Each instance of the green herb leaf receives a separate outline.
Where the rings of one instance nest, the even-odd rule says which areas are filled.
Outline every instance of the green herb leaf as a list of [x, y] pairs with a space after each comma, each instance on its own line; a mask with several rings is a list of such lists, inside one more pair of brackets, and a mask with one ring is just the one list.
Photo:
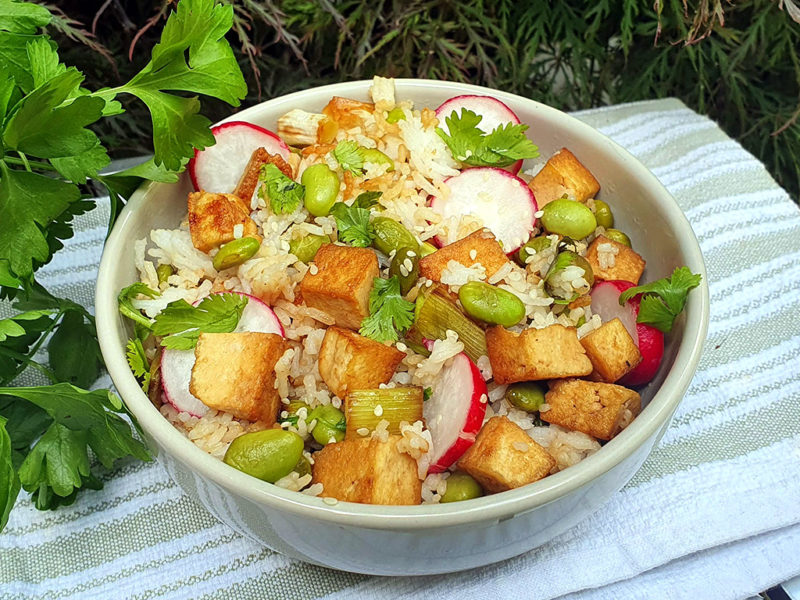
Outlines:
[[30, 321], [38, 319], [43, 316], [52, 314], [54, 310], [34, 310], [20, 313], [5, 319], [0, 319], [0, 342], [4, 342], [9, 337], [18, 337], [24, 335], [26, 332], [25, 328], [16, 321]]
[[156, 317], [152, 332], [158, 336], [165, 336], [161, 343], [165, 348], [184, 350], [194, 348], [201, 332], [214, 333], [232, 332], [236, 327], [248, 300], [247, 296], [231, 293], [209, 295], [196, 306], [192, 306], [183, 300], [178, 300], [171, 303], [160, 313]]
[[122, 289], [118, 295], [118, 300], [119, 310], [121, 314], [148, 329], [152, 329], [153, 325], [152, 321], [133, 306], [132, 301], [139, 295], [144, 295], [148, 297], [153, 298], [160, 296], [160, 292], [153, 290], [143, 283], [138, 282]]
[[382, 195], [383, 192], [379, 191], [369, 191], [367, 192], [363, 192], [357, 196], [352, 206], [360, 208], [368, 209], [378, 204], [378, 200]]
[[423, 391], [423, 401], [425, 401], [429, 400], [432, 395], [433, 391], [431, 387], [425, 387]]
[[70, 383], [79, 387], [88, 387], [98, 379], [100, 372], [100, 351], [94, 327], [84, 319], [84, 315], [76, 311], [70, 311], [65, 314], [48, 343], [48, 357], [49, 365], [59, 381]]
[[330, 213], [335, 217], [338, 231], [338, 239], [343, 242], [359, 247], [368, 247], [372, 242], [374, 238], [374, 231], [370, 219], [370, 211], [365, 208], [361, 208], [355, 205], [349, 207], [345, 204], [341, 202], [337, 202], [332, 207]]
[[262, 199], [268, 199], [272, 210], [276, 214], [284, 214], [293, 212], [299, 207], [303, 200], [305, 192], [304, 186], [288, 177], [275, 165], [270, 162], [262, 166], [259, 176], [260, 186], [258, 194]]
[[0, 414], [7, 419], [6, 429], [11, 439], [12, 459], [15, 468], [19, 468], [34, 441], [40, 437], [53, 421], [44, 410], [21, 399], [8, 396], [0, 397]]
[[699, 285], [701, 280], [701, 275], [692, 273], [686, 266], [675, 269], [671, 276], [640, 286], [633, 287], [626, 290], [620, 295], [619, 301], [621, 305], [637, 294], [642, 294], [637, 322], [651, 325], [665, 333], [670, 332], [677, 317], [683, 310], [689, 291]]
[[343, 140], [338, 143], [332, 153], [342, 169], [351, 173], [355, 176], [359, 176], [363, 175], [364, 160], [359, 147], [357, 143], [351, 140]]
[[11, 0], [0, 0], [0, 30], [16, 33], [28, 34], [34, 32], [39, 28], [44, 27], [50, 23], [52, 17], [49, 11], [43, 6], [26, 2], [18, 2]]
[[447, 144], [456, 160], [471, 166], [484, 166], [503, 167], [508, 166], [521, 159], [538, 157], [538, 148], [524, 135], [529, 126], [522, 124], [501, 124], [486, 135], [478, 126], [483, 117], [468, 109], [462, 109], [460, 116], [454, 111], [445, 119], [448, 129], [448, 134], [441, 128], [436, 129], [437, 133]]
[[9, 515], [17, 497], [20, 489], [20, 483], [12, 461], [12, 453], [11, 440], [6, 428], [7, 419], [0, 415], [0, 532], [4, 528], [8, 520]]
[[126, 357], [129, 365], [134, 375], [141, 380], [142, 389], [147, 394], [150, 381], [150, 366], [147, 360], [142, 342], [137, 336], [137, 338], [129, 340], [126, 346]]
[[76, 155], [51, 159], [51, 163], [64, 178], [78, 184], [85, 184], [88, 178], [97, 178], [98, 172], [110, 163], [110, 159], [105, 149], [98, 140], [95, 146]]
[[388, 279], [375, 278], [370, 295], [370, 315], [362, 321], [359, 333], [376, 341], [396, 341], [413, 325], [415, 305], [402, 297], [398, 278], [395, 276]]

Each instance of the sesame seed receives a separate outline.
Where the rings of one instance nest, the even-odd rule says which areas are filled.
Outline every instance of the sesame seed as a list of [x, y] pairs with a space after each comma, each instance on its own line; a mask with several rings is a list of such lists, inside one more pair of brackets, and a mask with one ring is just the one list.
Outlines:
[[376, 405], [373, 411], [374, 415], [378, 417], [382, 416], [383, 412], [383, 409], [382, 405]]
[[417, 256], [416, 252], [415, 252], [412, 250], [411, 250], [407, 252], [407, 257], [412, 258]]
[[337, 504], [338, 504], [338, 500], [336, 498], [330, 497], [324, 497], [323, 500], [324, 503], [333, 506]]
[[469, 256], [471, 260], [476, 260], [477, 256], [477, 252], [475, 249], [471, 249], [469, 253]]
[[309, 267], [309, 273], [312, 275], [316, 275], [318, 272], [318, 268], [315, 264], [311, 264]]
[[360, 436], [364, 437], [368, 435], [369, 433], [369, 429], [365, 427], [363, 427], [356, 430], [356, 433]]
[[410, 273], [413, 269], [413, 265], [412, 261], [408, 258], [406, 258], [403, 263], [408, 273]]

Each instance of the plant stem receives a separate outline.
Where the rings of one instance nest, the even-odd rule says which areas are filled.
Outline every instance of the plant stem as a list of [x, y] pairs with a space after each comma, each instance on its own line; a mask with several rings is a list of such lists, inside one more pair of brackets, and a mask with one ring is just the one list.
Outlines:
[[22, 158], [16, 158], [8, 156], [3, 157], [3, 160], [9, 164], [17, 166], [24, 166], [29, 172], [32, 169], [44, 170], [54, 172], [58, 172], [51, 164], [39, 161], [29, 160], [27, 158], [23, 153], [19, 153]]
[[[38, 351], [48, 336], [54, 329], [65, 312], [63, 309], [58, 312], [53, 320], [47, 328], [41, 333], [39, 338], [35, 344], [29, 349], [27, 354], [13, 353], [21, 363], [15, 370], [13, 374], [8, 380], [9, 383], [14, 381], [29, 365], [34, 366], [34, 368], [46, 369], [32, 358]], [[4, 348], [0, 348], [2, 350], [10, 356], [13, 351]]]

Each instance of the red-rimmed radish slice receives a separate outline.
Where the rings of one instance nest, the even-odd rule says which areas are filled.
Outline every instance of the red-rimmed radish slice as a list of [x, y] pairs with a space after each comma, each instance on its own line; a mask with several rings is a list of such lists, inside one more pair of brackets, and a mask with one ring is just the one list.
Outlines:
[[623, 377], [617, 383], [628, 386], [635, 386], [642, 385], [650, 381], [656, 374], [664, 354], [664, 334], [659, 330], [649, 325], [635, 322], [638, 316], [640, 304], [640, 295], [634, 296], [623, 305], [619, 305], [619, 297], [622, 292], [634, 286], [632, 282], [622, 281], [604, 281], [596, 283], [591, 292], [591, 309], [594, 314], [598, 314], [604, 323], [618, 317], [634, 339], [642, 356], [642, 360], [639, 365]]
[[[201, 417], [207, 413], [209, 408], [193, 395], [189, 390], [192, 369], [195, 362], [195, 355], [194, 350], [183, 350], [165, 349], [162, 354], [160, 366], [163, 392], [165, 398], [178, 412], [186, 412], [196, 417]], [[253, 296], [245, 294], [240, 294], [248, 297], [248, 302], [243, 311], [235, 332], [251, 332], [272, 333], [285, 336], [284, 330], [276, 315], [269, 306], [259, 299]]]
[[423, 412], [427, 427], [431, 433], [433, 446], [432, 451], [430, 473], [442, 472], [458, 460], [461, 456], [473, 443], [483, 423], [487, 405], [488, 395], [486, 384], [477, 367], [463, 352], [454, 357], [451, 364], [443, 368], [434, 384], [431, 397], [424, 403]]
[[[490, 96], [476, 95], [461, 95], [447, 100], [435, 110], [440, 126], [445, 132], [449, 133], [445, 118], [455, 112], [460, 116], [462, 109], [467, 109], [482, 117], [477, 127], [482, 131], [487, 134], [499, 126], [508, 123], [517, 124], [521, 122], [515, 113], [504, 103]], [[518, 173], [524, 161], [519, 160], [504, 169], [514, 174]]]
[[[536, 223], [535, 213], [539, 210], [533, 193], [523, 180], [502, 169], [491, 167], [478, 167], [465, 170], [445, 180], [445, 184], [450, 190], [449, 198], [431, 197], [430, 207], [446, 221], [454, 217], [458, 219], [467, 215], [472, 215], [480, 219], [484, 226], [490, 229], [502, 246], [505, 252], [511, 254], [528, 241]], [[435, 240], [439, 246], [457, 241], [440, 235]]]
[[188, 163], [188, 170], [195, 189], [215, 193], [231, 193], [236, 187], [253, 152], [261, 147], [271, 154], [278, 154], [287, 161], [290, 153], [288, 146], [274, 133], [260, 126], [242, 121], [231, 121], [211, 128], [217, 143], [203, 150], [196, 150], [195, 155]]

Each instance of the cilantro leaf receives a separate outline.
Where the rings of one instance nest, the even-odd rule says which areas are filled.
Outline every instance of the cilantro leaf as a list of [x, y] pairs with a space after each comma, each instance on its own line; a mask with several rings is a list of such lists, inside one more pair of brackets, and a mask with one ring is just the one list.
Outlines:
[[49, 365], [59, 381], [67, 382], [80, 387], [87, 387], [96, 381], [100, 373], [100, 351], [95, 329], [92, 324], [86, 321], [83, 314], [77, 311], [68, 311], [62, 319], [47, 345]]
[[344, 171], [348, 171], [355, 176], [359, 176], [363, 175], [364, 160], [359, 147], [357, 143], [351, 140], [342, 140], [337, 145], [332, 152], [334, 157]]
[[24, 171], [10, 169], [0, 160], [0, 246], [0, 260], [7, 260], [13, 273], [20, 277], [27, 277], [33, 273], [33, 260], [44, 263], [51, 257], [47, 239], [39, 227], [46, 227], [64, 211], [70, 204], [81, 196], [77, 186], [41, 175]]
[[651, 325], [665, 333], [670, 332], [677, 317], [683, 310], [689, 291], [699, 285], [701, 280], [701, 275], [692, 273], [689, 268], [684, 266], [675, 269], [671, 276], [640, 286], [632, 287], [620, 294], [619, 301], [621, 305], [637, 294], [642, 294], [637, 322]]
[[303, 200], [305, 193], [305, 187], [288, 177], [275, 165], [271, 163], [267, 163], [261, 167], [259, 178], [261, 185], [258, 192], [259, 197], [269, 199], [271, 209], [276, 214], [284, 214], [294, 212]]
[[368, 209], [378, 204], [378, 199], [382, 196], [383, 192], [379, 191], [367, 191], [358, 195], [352, 205], [361, 208]]
[[212, 294], [203, 300], [195, 307], [182, 300], [172, 302], [160, 313], [156, 316], [152, 332], [158, 336], [165, 336], [161, 342], [164, 347], [172, 349], [185, 350], [194, 348], [201, 332], [214, 333], [226, 333], [234, 330], [248, 301], [247, 296], [231, 293]]
[[152, 329], [154, 323], [133, 306], [132, 302], [139, 294], [152, 298], [160, 296], [160, 292], [151, 289], [145, 283], [137, 282], [122, 289], [118, 295], [118, 307], [121, 314], [148, 329]]
[[141, 340], [137, 337], [129, 340], [126, 346], [126, 357], [131, 370], [136, 377], [140, 379], [143, 391], [147, 394], [150, 381], [150, 366], [147, 360]]
[[455, 159], [470, 166], [486, 166], [503, 167], [508, 166], [521, 159], [538, 157], [538, 148], [525, 135], [528, 125], [507, 123], [499, 125], [488, 134], [478, 127], [483, 117], [468, 109], [463, 108], [460, 115], [454, 111], [444, 119], [448, 129], [447, 133], [441, 128], [437, 128], [436, 132], [449, 147]]
[[400, 335], [406, 332], [413, 323], [415, 305], [402, 297], [398, 277], [394, 276], [388, 279], [375, 278], [370, 295], [370, 315], [363, 320], [359, 332], [360, 334], [380, 342], [389, 341], [397, 341]]
[[20, 489], [20, 483], [12, 461], [12, 453], [11, 440], [6, 428], [7, 419], [0, 415], [0, 531], [4, 528], [8, 520], [9, 514], [14, 505]]
[[359, 247], [368, 247], [372, 242], [374, 238], [374, 232], [372, 224], [370, 222], [370, 212], [368, 209], [359, 207], [355, 205], [349, 207], [342, 202], [337, 202], [332, 207], [330, 213], [335, 217], [338, 231], [338, 239], [343, 242]]
[[49, 24], [52, 18], [50, 12], [43, 6], [26, 2], [18, 2], [10, 0], [0, 0], [0, 29], [9, 32], [27, 34], [35, 32], [36, 30]]

